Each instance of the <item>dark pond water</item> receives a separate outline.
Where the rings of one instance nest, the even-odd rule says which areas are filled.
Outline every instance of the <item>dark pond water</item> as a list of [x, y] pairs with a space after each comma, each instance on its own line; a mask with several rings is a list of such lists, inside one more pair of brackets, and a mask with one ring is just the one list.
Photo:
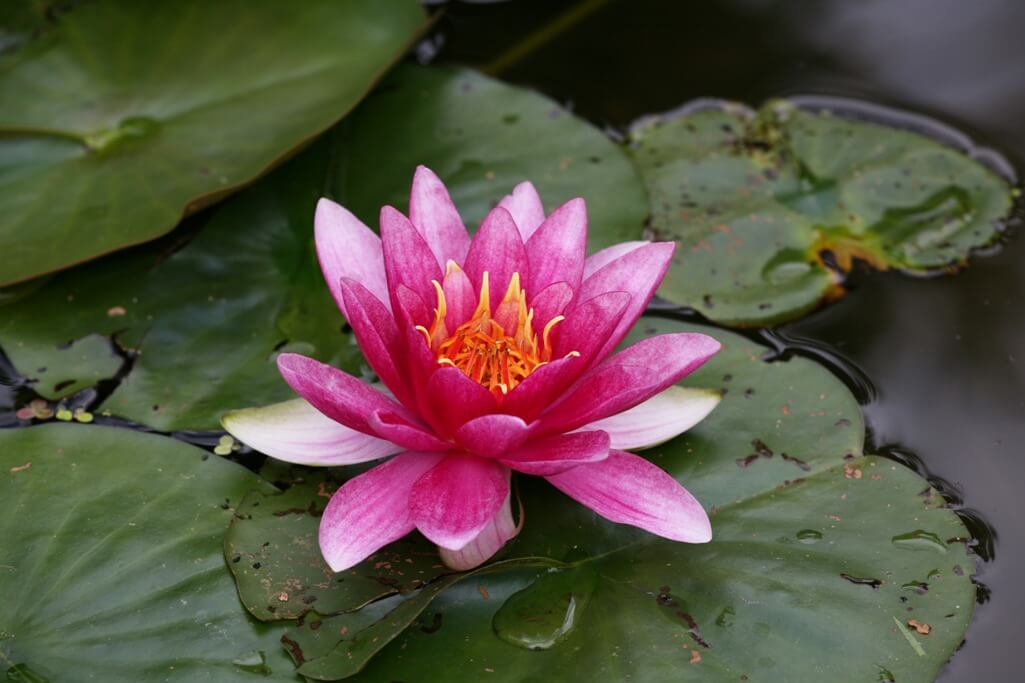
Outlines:
[[[577, 3], [517, 1], [492, 5], [451, 4], [434, 32], [435, 60], [469, 63], [509, 81], [534, 87], [573, 107], [578, 114], [600, 125], [620, 129], [640, 115], [669, 109], [700, 95], [758, 102], [770, 96], [814, 93], [856, 97], [922, 112], [956, 127], [1008, 156], [1019, 170], [1025, 166], [1025, 3], [1018, 0], [790, 0], [736, 0], [695, 3], [659, 2], [655, 0], [587, 0]], [[941, 677], [944, 683], [1023, 680], [1017, 650], [1025, 641], [1025, 591], [1021, 587], [1025, 557], [1025, 504], [1020, 490], [1025, 474], [1025, 239], [1012, 234], [1004, 248], [980, 257], [959, 276], [919, 281], [895, 273], [856, 275], [847, 299], [773, 333], [802, 352], [834, 359], [837, 370], [855, 385], [863, 378], [871, 446], [922, 468], [963, 504], [982, 542], [979, 553], [993, 558], [981, 568], [981, 605], [962, 649]]]

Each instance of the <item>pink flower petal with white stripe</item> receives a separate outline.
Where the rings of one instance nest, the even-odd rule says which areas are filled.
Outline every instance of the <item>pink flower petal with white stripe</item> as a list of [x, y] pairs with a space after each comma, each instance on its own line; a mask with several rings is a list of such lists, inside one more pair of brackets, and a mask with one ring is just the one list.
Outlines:
[[581, 430], [601, 430], [607, 433], [611, 440], [611, 448], [623, 450], [636, 450], [652, 447], [676, 437], [699, 423], [720, 403], [722, 396], [720, 391], [676, 386], [671, 386], [636, 406], [620, 413], [590, 423]]
[[642, 340], [613, 356], [585, 374], [554, 404], [541, 416], [534, 432], [539, 435], [572, 431], [583, 425], [617, 414], [634, 407], [670, 386], [701, 366], [718, 351], [721, 345], [713, 338], [699, 333], [676, 333], [656, 336]]
[[614, 449], [606, 459], [596, 463], [577, 467], [547, 478], [555, 487], [610, 521], [631, 525], [672, 540], [694, 543], [704, 543], [712, 540], [711, 524], [703, 507], [687, 490], [661, 469], [639, 456]]

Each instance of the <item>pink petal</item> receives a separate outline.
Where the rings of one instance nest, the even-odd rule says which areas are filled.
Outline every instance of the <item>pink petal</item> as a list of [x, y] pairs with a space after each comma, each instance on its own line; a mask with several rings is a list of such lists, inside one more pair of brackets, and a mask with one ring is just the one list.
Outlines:
[[409, 510], [416, 527], [431, 541], [448, 550], [460, 550], [481, 533], [499, 510], [510, 492], [505, 469], [493, 461], [468, 455], [450, 454], [417, 481], [409, 495]]
[[512, 217], [504, 208], [496, 207], [490, 211], [484, 219], [470, 246], [465, 262], [464, 269], [476, 291], [480, 291], [484, 273], [489, 272], [489, 281], [491, 310], [495, 311], [502, 299], [513, 273], [518, 272], [522, 280], [528, 277], [528, 262], [525, 248]]
[[413, 181], [409, 206], [410, 220], [423, 237], [435, 256], [439, 265], [443, 267], [450, 260], [462, 264], [470, 244], [470, 238], [446, 187], [434, 172], [422, 165], [417, 167]]
[[631, 252], [649, 243], [645, 241], [630, 241], [613, 245], [597, 252], [586, 259], [584, 267], [583, 277], [586, 279], [606, 265], [626, 254]]
[[647, 338], [627, 348], [586, 373], [554, 404], [541, 417], [534, 433], [539, 435], [565, 432], [632, 408], [675, 383], [699, 367], [718, 351], [721, 345], [712, 337], [695, 333], [676, 333]]
[[517, 447], [524, 442], [529, 434], [527, 424], [521, 419], [513, 415], [499, 414], [491, 414], [482, 416], [469, 421], [457, 430], [455, 437], [457, 442], [472, 454], [488, 457], [495, 457]]
[[271, 405], [228, 412], [220, 421], [227, 431], [242, 442], [263, 453], [286, 462], [316, 466], [333, 466], [360, 463], [396, 454], [404, 449], [389, 442], [346, 427], [326, 417], [302, 398]]
[[409, 496], [416, 482], [427, 472], [441, 461], [443, 456], [433, 454], [407, 453], [396, 457], [350, 480], [335, 492], [324, 511], [319, 530], [319, 545], [326, 561], [333, 571], [338, 572], [351, 568], [382, 547], [404, 536], [415, 528], [409, 512]]
[[470, 319], [476, 308], [479, 298], [469, 278], [461, 268], [456, 267], [447, 270], [443, 284], [443, 290], [446, 300], [447, 309], [445, 319], [446, 327], [450, 333], [454, 332], [459, 326]]
[[436, 433], [445, 433], [445, 426], [436, 413], [440, 408], [428, 390], [427, 385], [430, 377], [439, 367], [435, 356], [422, 332], [416, 329], [416, 325], [429, 325], [428, 319], [433, 317], [420, 297], [407, 287], [401, 285], [395, 295], [397, 303], [395, 308], [399, 322], [399, 333], [403, 338], [405, 351], [404, 356], [406, 372], [406, 381], [410, 387], [417, 407], [416, 413], [431, 426]]
[[528, 240], [545, 219], [544, 209], [536, 188], [527, 180], [517, 185], [511, 194], [506, 196], [497, 205], [508, 210], [515, 222], [523, 242]]
[[601, 431], [582, 431], [569, 434], [559, 435], [529, 442], [519, 448], [507, 453], [499, 459], [501, 463], [513, 469], [527, 474], [545, 476], [557, 474], [581, 465], [600, 461], [609, 456], [610, 440], [608, 435]]
[[319, 411], [333, 420], [358, 431], [372, 435], [377, 435], [368, 423], [369, 416], [377, 410], [389, 413], [406, 414], [405, 409], [389, 397], [358, 379], [338, 369], [302, 355], [291, 353], [285, 353], [278, 356], [277, 363], [280, 372], [288, 384]]
[[[568, 318], [555, 327], [552, 334], [555, 360], [537, 369], [507, 395], [503, 403], [503, 411], [519, 416], [529, 422], [536, 418], [576, 380], [593, 362], [597, 351], [618, 324], [618, 315], [629, 302], [629, 295], [622, 292], [609, 292], [575, 308]], [[566, 356], [572, 352], [574, 356]]]
[[401, 446], [405, 449], [428, 452], [438, 452], [452, 449], [452, 444], [442, 440], [421, 426], [393, 412], [379, 410], [372, 413], [368, 418], [367, 422], [376, 435]]
[[326, 282], [340, 309], [348, 317], [339, 283], [344, 276], [360, 282], [379, 299], [389, 306], [389, 298], [380, 238], [349, 211], [327, 198], [321, 198], [317, 205], [315, 215], [315, 239], [317, 255]]
[[[561, 281], [552, 284], [539, 291], [530, 301], [529, 307], [534, 309], [535, 314], [533, 319], [535, 331], [541, 335], [546, 324], [557, 316], [562, 314], [573, 299], [574, 291], [567, 282]], [[526, 293], [530, 295], [531, 291]]]
[[538, 368], [506, 395], [502, 404], [502, 411], [517, 416], [530, 423], [547, 408], [550, 402], [559, 396], [585, 369], [581, 357], [570, 356], [556, 359]]
[[580, 466], [546, 478], [557, 488], [602, 516], [614, 522], [628, 524], [672, 540], [694, 543], [710, 542], [712, 535], [710, 521], [700, 503], [685, 489], [664, 471], [641, 457], [626, 452], [613, 450], [607, 459], [597, 463]]
[[611, 447], [615, 449], [639, 449], [651, 447], [669, 440], [688, 430], [707, 416], [721, 401], [722, 395], [719, 391], [676, 386], [671, 386], [633, 408], [588, 424], [583, 430], [599, 429], [608, 433], [611, 439]]
[[577, 294], [577, 302], [585, 302], [600, 294], [611, 291], [625, 291], [631, 295], [631, 302], [624, 311], [617, 327], [596, 354], [596, 358], [602, 358], [614, 349], [627, 334], [646, 307], [655, 290], [664, 277], [675, 247], [672, 241], [645, 244], [615, 259], [584, 280]]
[[523, 522], [522, 506], [520, 512], [520, 525], [515, 524], [511, 511], [511, 491], [496, 514], [476, 537], [460, 550], [454, 551], [439, 546], [439, 553], [444, 564], [450, 568], [460, 571], [472, 569], [484, 563], [489, 559], [521, 530]]
[[599, 295], [574, 307], [564, 320], [555, 327], [552, 334], [553, 350], [556, 357], [561, 357], [572, 352], [578, 353], [582, 360], [582, 370], [602, 360], [596, 355], [605, 347], [608, 337], [619, 325], [624, 311], [632, 300], [628, 293], [620, 291], [613, 291]]
[[574, 292], [579, 288], [582, 278], [587, 240], [587, 216], [586, 205], [583, 199], [577, 198], [569, 201], [550, 214], [526, 243], [529, 265], [529, 277], [526, 286], [528, 292], [539, 292], [553, 283], [565, 281]]
[[342, 278], [341, 285], [343, 299], [349, 313], [348, 318], [359, 346], [368, 363], [384, 384], [404, 403], [408, 405], [410, 393], [403, 370], [394, 360], [401, 357], [402, 345], [393, 315], [387, 307], [360, 283], [348, 278]]
[[487, 413], [494, 412], [497, 408], [497, 402], [493, 394], [480, 384], [467, 377], [462, 371], [454, 367], [441, 367], [432, 374], [428, 383], [428, 392], [432, 399], [439, 415], [449, 434], [455, 433], [464, 423]]
[[[441, 282], [443, 275], [440, 267], [429, 245], [406, 217], [392, 207], [386, 206], [381, 209], [380, 223], [385, 272], [390, 292], [394, 296], [400, 286], [406, 286], [426, 302], [433, 301], [437, 298], [432, 280]], [[393, 297], [392, 304], [396, 308], [398, 303]]]

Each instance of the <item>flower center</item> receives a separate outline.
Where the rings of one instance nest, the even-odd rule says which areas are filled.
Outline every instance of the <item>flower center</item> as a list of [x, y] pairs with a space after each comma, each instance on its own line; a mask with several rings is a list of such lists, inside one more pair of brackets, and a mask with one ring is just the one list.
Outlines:
[[[534, 309], [528, 309], [526, 292], [521, 288], [519, 272], [513, 274], [504, 297], [493, 313], [490, 306], [489, 274], [484, 272], [477, 306], [471, 317], [450, 333], [445, 322], [447, 308], [444, 290], [441, 284], [434, 280], [438, 301], [434, 319], [429, 329], [423, 326], [415, 328], [423, 333], [439, 364], [453, 366], [500, 398], [513, 389], [535, 370], [550, 361], [552, 353], [549, 338], [552, 328], [565, 318], [559, 315], [547, 322], [539, 336], [533, 329]], [[459, 267], [453, 263], [449, 263], [449, 272]]]

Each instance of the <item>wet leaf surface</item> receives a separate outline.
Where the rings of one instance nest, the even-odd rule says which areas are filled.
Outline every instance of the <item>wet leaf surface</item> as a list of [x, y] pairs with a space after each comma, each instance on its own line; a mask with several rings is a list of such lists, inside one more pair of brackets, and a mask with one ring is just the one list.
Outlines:
[[[415, 680], [417, 671], [446, 669], [446, 680], [549, 681], [604, 680], [754, 681], [875, 680], [881, 667], [893, 673], [897, 681], [930, 683], [961, 641], [974, 605], [974, 585], [954, 570], [956, 563], [971, 562], [960, 543], [951, 544], [951, 559], [892, 549], [892, 530], [921, 522], [942, 535], [958, 536], [965, 533], [956, 516], [918, 496], [924, 482], [908, 469], [884, 459], [869, 457], [850, 461], [867, 473], [861, 480], [845, 477], [841, 466], [825, 469], [802, 480], [723, 507], [712, 518], [716, 536], [711, 545], [689, 546], [649, 537], [575, 564], [595, 571], [600, 578], [586, 609], [574, 615], [561, 643], [543, 651], [514, 645], [500, 635], [513, 627], [525, 631], [538, 625], [527, 612], [519, 624], [506, 615], [510, 604], [548, 600], [552, 610], [564, 610], [566, 597], [543, 586], [550, 574], [531, 570], [486, 576], [480, 580], [489, 598], [483, 600], [480, 587], [465, 581], [441, 594], [430, 607], [441, 616], [441, 628], [429, 633], [411, 627], [379, 654], [357, 680]], [[935, 571], [927, 594], [908, 593], [900, 583]], [[909, 617], [933, 626], [928, 638], [897, 629], [894, 618], [901, 627]], [[822, 530], [822, 541], [812, 544], [798, 542], [795, 531], [810, 524]], [[533, 506], [534, 517], [547, 519], [562, 510]], [[876, 586], [846, 580], [845, 574], [876, 578]], [[907, 634], [917, 638], [924, 655], [908, 645]]]
[[22, 43], [17, 32], [0, 65], [0, 205], [5, 218], [0, 233], [0, 285], [20, 281], [170, 232], [180, 218], [259, 176], [297, 146], [336, 122], [364, 96], [378, 77], [403, 53], [424, 21], [423, 10], [412, 0], [384, 3], [365, 0], [307, 2], [299, 13], [273, 2], [237, 0], [213, 4], [193, 0], [151, 6], [125, 0], [87, 2], [39, 19], [46, 26], [37, 39]]
[[9, 680], [44, 681], [252, 681], [257, 658], [263, 681], [298, 681], [278, 641], [278, 633], [252, 619], [243, 611], [223, 559], [223, 531], [245, 492], [272, 489], [244, 468], [172, 439], [108, 427], [47, 425], [25, 429], [0, 431], [0, 495], [5, 511], [0, 523], [0, 668]]
[[[113, 414], [161, 430], [218, 429], [220, 415], [231, 409], [277, 402], [293, 396], [272, 364], [277, 351], [301, 352], [360, 375], [361, 359], [329, 294], [316, 263], [312, 240], [313, 211], [319, 195], [330, 194], [344, 203], [360, 207], [367, 224], [376, 227], [379, 205], [394, 201], [403, 211], [416, 163], [432, 164], [448, 183], [470, 226], [519, 181], [532, 177], [550, 208], [581, 194], [592, 203], [592, 247], [635, 236], [646, 211], [641, 183], [625, 154], [600, 132], [541, 96], [489, 80], [468, 70], [409, 67], [400, 68], [344, 125], [271, 174], [217, 208], [205, 225], [190, 225], [163, 240], [55, 275], [37, 288], [0, 301], [0, 345], [23, 375], [36, 379], [38, 367], [69, 366], [66, 344], [97, 335], [113, 337], [133, 362], [102, 407]], [[58, 377], [51, 369], [43, 378], [55, 398], [113, 376], [120, 365], [109, 363], [110, 351], [101, 345]], [[457, 170], [486, 141], [488, 167]], [[503, 123], [503, 116], [516, 114], [516, 124]], [[412, 107], [423, 114], [415, 118], [404, 116]]]
[[[843, 294], [842, 279], [856, 258], [877, 269], [893, 268], [913, 274], [935, 273], [965, 263], [972, 250], [995, 242], [1011, 209], [1011, 189], [1006, 180], [972, 157], [994, 156], [990, 150], [978, 149], [958, 133], [914, 115], [837, 100], [807, 103], [806, 109], [778, 99], [755, 111], [734, 103], [700, 101], [671, 114], [641, 119], [629, 135], [632, 154], [646, 183], [652, 207], [651, 230], [657, 239], [676, 240], [679, 246], [659, 294], [674, 303], [691, 306], [715, 321], [738, 326], [766, 325], [792, 319]], [[907, 129], [929, 129], [960, 149]]]

